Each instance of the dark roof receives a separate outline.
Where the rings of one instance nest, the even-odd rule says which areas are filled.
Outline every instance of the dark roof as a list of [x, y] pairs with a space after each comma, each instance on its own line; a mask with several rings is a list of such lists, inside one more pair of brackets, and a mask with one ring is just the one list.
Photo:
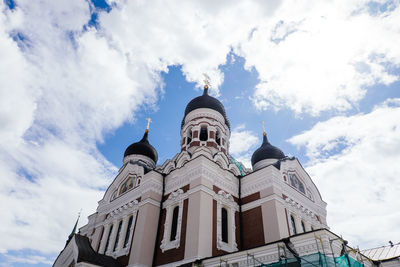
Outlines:
[[125, 150], [124, 157], [135, 154], [142, 155], [146, 156], [150, 158], [156, 163], [157, 163], [158, 158], [158, 154], [156, 150], [148, 141], [148, 130], [146, 130], [144, 135], [142, 139], [138, 142], [132, 144]]
[[203, 108], [207, 108], [212, 109], [218, 112], [224, 117], [226, 125], [227, 125], [230, 130], [230, 124], [226, 114], [225, 109], [221, 102], [215, 98], [209, 95], [208, 94], [208, 88], [204, 88], [204, 90], [203, 95], [197, 97], [191, 100], [186, 107], [184, 117], [181, 124], [181, 128], [183, 127], [185, 118], [190, 112], [196, 109]]
[[268, 141], [266, 134], [264, 132], [263, 137], [263, 142], [261, 146], [254, 152], [252, 156], [251, 161], [253, 167], [258, 162], [265, 159], [281, 159], [285, 158], [285, 156], [283, 152], [278, 148], [270, 144]]
[[78, 248], [78, 255], [77, 262], [85, 262], [90, 263], [101, 266], [108, 267], [121, 267], [120, 263], [112, 257], [101, 254], [95, 252], [91, 246], [89, 239], [85, 236], [79, 235], [80, 234], [75, 234], [75, 241]]

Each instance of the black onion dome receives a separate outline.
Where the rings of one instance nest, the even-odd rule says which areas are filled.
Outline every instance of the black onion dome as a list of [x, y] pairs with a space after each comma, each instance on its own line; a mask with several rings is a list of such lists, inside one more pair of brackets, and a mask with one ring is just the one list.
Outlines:
[[157, 163], [158, 158], [158, 154], [156, 150], [148, 141], [148, 131], [146, 130], [144, 135], [142, 139], [138, 142], [132, 144], [125, 150], [124, 157], [135, 154], [146, 156], [150, 158], [156, 163]]
[[286, 158], [284, 154], [280, 149], [276, 147], [271, 145], [268, 141], [266, 134], [264, 132], [263, 137], [263, 142], [261, 146], [254, 152], [252, 156], [251, 161], [253, 168], [256, 163], [265, 159], [281, 159]]
[[230, 130], [230, 124], [226, 114], [225, 109], [223, 105], [220, 101], [213, 97], [209, 95], [208, 94], [208, 88], [204, 88], [204, 90], [203, 95], [197, 97], [191, 100], [186, 107], [184, 117], [182, 121], [181, 128], [183, 127], [185, 118], [190, 112], [196, 109], [203, 108], [207, 108], [212, 109], [218, 112], [224, 117], [226, 125], [227, 125]]

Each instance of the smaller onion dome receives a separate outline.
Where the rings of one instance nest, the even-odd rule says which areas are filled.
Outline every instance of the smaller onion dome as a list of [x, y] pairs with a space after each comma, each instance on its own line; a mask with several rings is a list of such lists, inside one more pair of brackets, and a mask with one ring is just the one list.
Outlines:
[[263, 142], [261, 146], [254, 152], [252, 156], [251, 161], [253, 168], [256, 163], [266, 159], [281, 159], [285, 158], [285, 156], [283, 152], [278, 148], [274, 146], [269, 143], [265, 131], [263, 134]]
[[148, 131], [146, 128], [143, 138], [138, 142], [132, 144], [125, 150], [124, 157], [126, 157], [130, 155], [134, 155], [134, 154], [146, 156], [153, 160], [156, 165], [158, 158], [158, 154], [155, 148], [149, 143], [148, 138]]

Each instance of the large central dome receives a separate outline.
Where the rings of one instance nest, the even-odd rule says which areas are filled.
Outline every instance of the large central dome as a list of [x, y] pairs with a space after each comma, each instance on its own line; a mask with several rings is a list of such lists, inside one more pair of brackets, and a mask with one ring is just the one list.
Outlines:
[[215, 98], [209, 95], [208, 94], [208, 88], [204, 88], [204, 90], [203, 95], [197, 97], [191, 100], [187, 106], [186, 107], [184, 117], [182, 121], [181, 127], [183, 127], [185, 119], [186, 116], [192, 111], [201, 108], [207, 108], [212, 109], [218, 112], [222, 115], [225, 120], [225, 122], [229, 129], [230, 129], [230, 124], [228, 119], [226, 115], [225, 109], [221, 102]]

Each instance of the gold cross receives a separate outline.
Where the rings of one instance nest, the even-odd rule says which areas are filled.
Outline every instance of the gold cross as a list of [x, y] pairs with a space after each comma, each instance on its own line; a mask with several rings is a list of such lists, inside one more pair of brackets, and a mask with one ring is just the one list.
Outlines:
[[265, 130], [264, 121], [261, 121], [262, 126], [263, 130], [263, 133], [265, 133]]
[[203, 73], [204, 78], [205, 76], [204, 84], [205, 82], [205, 86], [203, 87], [208, 87], [206, 88], [210, 87], [211, 83], [210, 85], [210, 77], [205, 73]]
[[147, 122], [147, 126], [146, 129], [149, 130], [150, 123], [152, 122], [151, 118], [146, 118]]

